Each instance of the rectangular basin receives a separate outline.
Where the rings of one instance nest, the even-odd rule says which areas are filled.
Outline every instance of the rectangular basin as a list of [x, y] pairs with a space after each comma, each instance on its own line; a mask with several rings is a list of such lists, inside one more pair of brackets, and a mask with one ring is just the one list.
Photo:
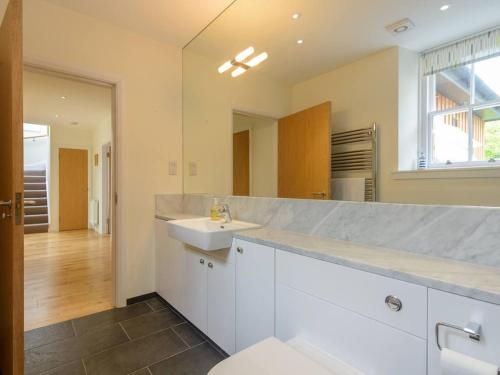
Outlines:
[[227, 248], [231, 246], [233, 237], [233, 232], [251, 229], [259, 228], [261, 225], [234, 220], [229, 223], [224, 223], [222, 220], [218, 221], [214, 221], [207, 217], [204, 218], [186, 219], [168, 221], [168, 232], [169, 236], [190, 245], [206, 251], [212, 251]]

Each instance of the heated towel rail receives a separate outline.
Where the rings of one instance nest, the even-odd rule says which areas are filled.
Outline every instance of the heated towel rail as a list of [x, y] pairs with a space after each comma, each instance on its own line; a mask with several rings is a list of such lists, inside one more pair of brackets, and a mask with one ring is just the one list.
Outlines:
[[377, 201], [377, 125], [374, 123], [371, 127], [336, 133], [332, 133], [331, 140], [332, 151], [331, 158], [331, 170], [333, 179], [340, 172], [362, 171], [367, 175], [365, 179], [365, 201]]

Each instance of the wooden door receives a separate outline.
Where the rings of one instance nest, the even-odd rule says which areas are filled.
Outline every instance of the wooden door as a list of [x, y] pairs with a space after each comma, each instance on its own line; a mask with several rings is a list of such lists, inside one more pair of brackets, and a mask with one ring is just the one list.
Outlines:
[[23, 319], [24, 297], [23, 274], [23, 132], [22, 89], [22, 12], [20, 0], [10, 0], [0, 28], [0, 171], [0, 202], [0, 267], [0, 373], [19, 375], [23, 374]]
[[59, 151], [59, 231], [83, 229], [88, 228], [88, 151], [83, 149], [68, 149], [61, 148]]
[[326, 102], [278, 120], [278, 197], [317, 199], [331, 199], [331, 153], [330, 130], [331, 102]]
[[240, 196], [249, 196], [250, 192], [250, 176], [249, 153], [249, 130], [244, 131], [233, 134], [233, 195]]

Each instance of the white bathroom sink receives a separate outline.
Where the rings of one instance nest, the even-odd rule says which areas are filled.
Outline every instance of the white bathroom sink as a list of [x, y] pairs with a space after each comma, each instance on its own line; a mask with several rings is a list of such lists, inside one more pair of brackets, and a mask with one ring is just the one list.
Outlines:
[[169, 236], [192, 246], [208, 251], [218, 250], [230, 247], [232, 242], [233, 232], [243, 230], [259, 228], [261, 225], [234, 220], [229, 223], [224, 223], [222, 220], [218, 221], [214, 221], [209, 218], [197, 218], [195, 219], [190, 219], [174, 220], [168, 221], [168, 232]]

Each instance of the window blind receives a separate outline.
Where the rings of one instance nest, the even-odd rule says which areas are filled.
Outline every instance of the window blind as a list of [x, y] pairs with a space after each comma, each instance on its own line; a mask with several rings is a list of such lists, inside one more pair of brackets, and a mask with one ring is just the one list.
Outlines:
[[423, 76], [434, 74], [447, 69], [465, 65], [497, 55], [500, 55], [500, 27], [441, 47], [421, 53], [421, 71]]

